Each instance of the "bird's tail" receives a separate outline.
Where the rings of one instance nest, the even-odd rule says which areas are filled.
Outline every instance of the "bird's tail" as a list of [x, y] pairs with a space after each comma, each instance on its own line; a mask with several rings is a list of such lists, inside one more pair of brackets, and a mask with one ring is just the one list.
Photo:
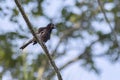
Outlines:
[[20, 49], [24, 49], [26, 47], [31, 43], [33, 42], [33, 39], [30, 40], [22, 46], [21, 45]]

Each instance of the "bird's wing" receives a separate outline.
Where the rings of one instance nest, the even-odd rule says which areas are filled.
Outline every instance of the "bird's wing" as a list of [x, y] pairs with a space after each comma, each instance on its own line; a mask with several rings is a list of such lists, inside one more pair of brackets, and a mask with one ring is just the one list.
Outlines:
[[38, 33], [39, 33], [45, 29], [47, 28], [45, 27], [41, 27], [38, 29]]

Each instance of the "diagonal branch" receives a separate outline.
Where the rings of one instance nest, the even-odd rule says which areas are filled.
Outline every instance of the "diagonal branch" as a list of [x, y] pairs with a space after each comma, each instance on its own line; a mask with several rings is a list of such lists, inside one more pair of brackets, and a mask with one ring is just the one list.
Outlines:
[[99, 1], [101, 0], [98, 0], [98, 3], [103, 14], [105, 19], [109, 26], [112, 31], [113, 31], [112, 25], [111, 25], [109, 20], [108, 19], [104, 10], [102, 6], [103, 6], [101, 2]]
[[[75, 58], [74, 58], [66, 63], [58, 69], [61, 71], [62, 70], [74, 62], [76, 62], [85, 58], [86, 54], [88, 53], [87, 50], [88, 49], [98, 41], [100, 40], [96, 40], [96, 41], [91, 42], [91, 44], [87, 47], [86, 48], [83, 53], [82, 53], [78, 56]], [[47, 76], [50, 78], [56, 73], [52, 72], [51, 71], [50, 75]], [[100, 55], [94, 55], [96, 56], [92, 55], [95, 57], [102, 57], [103, 55], [104, 54]]]
[[98, 3], [103, 14], [105, 19], [109, 26], [112, 32], [110, 32], [114, 35], [115, 41], [116, 42], [117, 42], [120, 49], [120, 45], [117, 38], [117, 34], [116, 33], [112, 27], [112, 24], [111, 26], [110, 22], [107, 17], [102, 4], [100, 0], [98, 0]]
[[32, 34], [40, 45], [41, 45], [42, 48], [46, 54], [46, 55], [48, 58], [55, 71], [57, 74], [58, 80], [62, 80], [62, 77], [57, 67], [50, 54], [49, 53], [49, 52], [46, 46], [43, 42], [39, 40], [34, 31], [32, 25], [29, 20], [24, 11], [22, 8], [23, 7], [19, 4], [18, 0], [14, 0], [21, 13], [23, 17], [26, 22], [26, 23], [28, 26], [28, 27]]

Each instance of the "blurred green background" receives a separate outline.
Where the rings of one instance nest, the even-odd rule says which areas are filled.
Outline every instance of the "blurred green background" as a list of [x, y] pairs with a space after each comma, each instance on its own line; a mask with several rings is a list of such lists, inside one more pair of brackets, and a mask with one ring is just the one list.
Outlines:
[[[78, 64], [80, 68], [84, 69], [87, 71], [93, 72], [95, 74], [101, 75], [101, 70], [99, 65], [105, 65], [103, 64], [97, 63], [97, 59], [102, 60], [100, 59], [104, 59], [108, 61], [114, 65], [113, 63], [118, 63], [120, 60], [120, 5], [120, 1], [118, 0], [100, 0], [105, 13], [109, 21], [107, 22], [105, 19], [105, 17], [102, 12], [97, 0], [19, 0], [35, 30], [46, 25], [51, 22], [55, 24], [57, 29], [52, 32], [51, 38], [46, 44], [51, 54], [62, 74], [64, 80], [76, 80], [75, 75], [74, 77], [70, 79], [68, 74], [64, 79], [64, 74], [65, 70], [69, 67], [73, 67], [73, 65]], [[32, 36], [25, 22], [13, 0], [0, 0], [0, 79], [7, 80], [41, 80], [39, 79], [46, 80], [57, 80], [56, 76], [52, 67], [49, 63], [47, 58], [40, 46], [38, 44], [34, 46], [30, 45], [24, 50], [23, 51], [19, 49], [19, 47], [32, 37]], [[8, 76], [8, 79], [3, 79], [3, 76], [7, 77], [7, 74], [10, 74], [10, 79]], [[80, 76], [79, 73], [69, 72], [72, 74], [76, 74]], [[77, 68], [73, 68], [73, 71], [78, 69]], [[111, 24], [112, 28], [110, 27], [109, 24]], [[83, 80], [89, 80], [87, 78]]]

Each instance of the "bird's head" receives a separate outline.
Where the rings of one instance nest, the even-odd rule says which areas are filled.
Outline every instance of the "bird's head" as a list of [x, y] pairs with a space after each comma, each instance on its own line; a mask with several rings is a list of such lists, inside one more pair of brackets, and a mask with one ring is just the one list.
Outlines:
[[52, 29], [55, 29], [55, 25], [52, 23], [50, 23], [46, 26], [49, 27]]

